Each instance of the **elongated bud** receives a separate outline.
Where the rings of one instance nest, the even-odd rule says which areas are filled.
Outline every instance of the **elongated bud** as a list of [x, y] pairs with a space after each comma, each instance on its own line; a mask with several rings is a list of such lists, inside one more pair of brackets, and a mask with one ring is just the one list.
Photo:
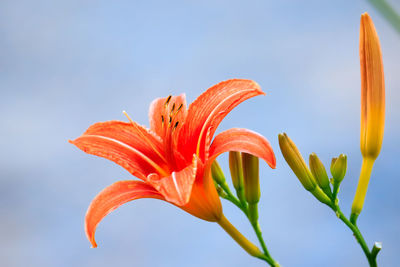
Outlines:
[[242, 163], [241, 152], [232, 151], [230, 152], [229, 153], [229, 164], [232, 181], [233, 185], [237, 192], [243, 190], [243, 172]]
[[368, 14], [364, 13], [361, 17], [360, 34], [360, 55], [361, 77], [361, 120], [360, 147], [363, 157], [363, 161], [356, 193], [353, 201], [351, 219], [354, 224], [358, 216], [362, 210], [374, 162], [379, 155], [383, 139], [385, 114], [385, 89], [382, 57], [379, 39], [373, 23]]
[[244, 193], [244, 181], [243, 174], [242, 159], [241, 152], [231, 151], [229, 153], [229, 164], [232, 182], [236, 192], [236, 194], [238, 198], [244, 207], [248, 206], [247, 205], [247, 204]]
[[332, 167], [331, 165], [331, 173], [333, 177], [334, 182], [338, 184], [342, 181], [345, 176], [347, 168], [347, 156], [343, 154], [341, 154], [334, 163]]
[[284, 134], [279, 134], [278, 139], [279, 137], [279, 143], [281, 151], [286, 161], [306, 190], [311, 191], [316, 188], [316, 182], [313, 176], [307, 166], [303, 158], [295, 145], [292, 140], [288, 137], [286, 133], [282, 133]]
[[223, 172], [219, 164], [215, 159], [211, 166], [212, 177], [217, 184], [221, 184], [225, 183], [225, 177]]
[[243, 179], [244, 177], [245, 200], [250, 204], [254, 204], [259, 202], [260, 196], [259, 169], [259, 158], [247, 153], [242, 153]]
[[330, 169], [331, 173], [332, 173], [333, 169], [333, 167], [337, 159], [335, 156], [333, 159], [332, 157]]
[[363, 157], [367, 157], [375, 159], [379, 154], [382, 143], [384, 131], [385, 109], [385, 91], [383, 65], [379, 39], [373, 23], [368, 14], [364, 13], [361, 17], [360, 34], [360, 46], [361, 86], [361, 121], [360, 146]]
[[309, 157], [309, 163], [310, 169], [318, 184], [324, 192], [328, 194], [329, 195], [331, 195], [331, 190], [328, 176], [326, 170], [324, 166], [318, 157], [315, 153], [311, 153]]

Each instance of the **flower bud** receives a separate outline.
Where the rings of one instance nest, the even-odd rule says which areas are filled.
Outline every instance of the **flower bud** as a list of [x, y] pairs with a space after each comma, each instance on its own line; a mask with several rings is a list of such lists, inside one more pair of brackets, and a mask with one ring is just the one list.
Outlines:
[[363, 161], [356, 193], [353, 201], [351, 219], [354, 224], [358, 216], [362, 210], [374, 162], [379, 155], [382, 144], [384, 131], [385, 109], [385, 92], [384, 77], [382, 55], [378, 36], [372, 20], [368, 14], [364, 13], [361, 17], [360, 34], [360, 46], [361, 86], [361, 120], [360, 143], [361, 152], [363, 156]]
[[310, 169], [318, 184], [324, 192], [328, 194], [329, 195], [331, 195], [331, 190], [328, 176], [326, 170], [324, 166], [318, 157], [315, 153], [311, 153], [309, 157], [309, 163]]
[[295, 145], [292, 140], [288, 137], [286, 133], [282, 133], [284, 134], [279, 134], [278, 139], [279, 137], [279, 143], [281, 151], [286, 161], [306, 190], [311, 191], [315, 189], [316, 183], [315, 179], [308, 168], [303, 158]]
[[259, 175], [259, 158], [247, 153], [242, 153], [242, 161], [243, 171], [244, 185], [245, 193], [244, 191], [246, 201], [250, 204], [258, 203], [261, 194], [260, 190]]
[[336, 184], [340, 184], [340, 183], [343, 179], [345, 176], [347, 168], [347, 156], [343, 154], [341, 154], [335, 161], [333, 165], [331, 165], [331, 173], [333, 177], [333, 179]]
[[231, 151], [229, 153], [229, 164], [232, 181], [233, 185], [237, 192], [243, 190], [243, 172], [242, 163], [241, 152]]
[[211, 166], [211, 169], [212, 177], [217, 184], [224, 184], [225, 182], [225, 177], [223, 172], [220, 166], [216, 160], [215, 159]]
[[242, 159], [241, 152], [231, 151], [229, 153], [229, 164], [232, 182], [236, 192], [236, 194], [243, 206], [247, 206], [247, 205], [244, 194], [244, 183], [243, 174]]
[[337, 159], [335, 156], [333, 159], [332, 157], [330, 169], [330, 170], [332, 174], [333, 167]]
[[364, 13], [361, 17], [359, 50], [360, 54], [361, 78], [361, 121], [360, 146], [363, 157], [367, 157], [375, 159], [379, 154], [382, 144], [384, 131], [385, 109], [385, 89], [383, 67], [382, 56], [379, 39], [373, 23], [368, 14]]

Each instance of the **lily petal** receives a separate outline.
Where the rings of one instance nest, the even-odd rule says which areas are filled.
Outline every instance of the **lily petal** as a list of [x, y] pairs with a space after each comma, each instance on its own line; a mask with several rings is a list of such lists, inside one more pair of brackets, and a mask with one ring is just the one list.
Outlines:
[[150, 174], [147, 179], [147, 182], [150, 184], [159, 192], [164, 196], [166, 200], [180, 207], [186, 205], [189, 201], [191, 194], [193, 185], [196, 177], [197, 167], [197, 157], [194, 155], [192, 164], [181, 170], [177, 172], [173, 172], [168, 176], [160, 178], [158, 174]]
[[190, 158], [195, 152], [202, 160], [206, 160], [206, 143], [207, 133], [209, 130], [209, 136], [213, 136], [218, 125], [229, 112], [240, 103], [252, 97], [262, 94], [264, 94], [257, 83], [251, 80], [237, 79], [231, 79], [214, 85], [196, 99], [189, 107], [186, 121], [179, 133], [179, 139], [178, 150], [183, 151], [185, 158]]
[[157, 192], [154, 188], [144, 182], [129, 180], [127, 181], [119, 181], [107, 187], [98, 194], [92, 201], [87, 211], [85, 219], [85, 231], [88, 239], [91, 243], [93, 247], [97, 247], [95, 240], [95, 235], [96, 227], [103, 218], [121, 205], [130, 201], [142, 198], [152, 198], [164, 200], [161, 194]]
[[185, 211], [201, 219], [208, 221], [215, 222], [219, 221], [222, 215], [222, 207], [221, 203], [220, 198], [215, 187], [214, 182], [211, 176], [211, 171], [210, 169], [211, 165], [206, 166], [198, 158], [198, 163], [196, 177], [192, 190], [189, 202], [184, 206], [180, 207]]
[[179, 129], [182, 125], [186, 118], [187, 114], [187, 109], [186, 98], [185, 94], [180, 94], [182, 95], [155, 99], [150, 105], [149, 112], [150, 129], [159, 136], [163, 139], [165, 134], [166, 134], [165, 127], [169, 122], [170, 116], [173, 116], [174, 121], [172, 127], [178, 122], [178, 124], [175, 130]]
[[272, 148], [270, 144], [266, 138], [261, 135], [257, 133], [247, 129], [237, 128], [232, 128], [217, 135], [213, 141], [210, 148], [210, 157], [208, 161], [211, 164], [216, 157], [222, 153], [230, 151], [236, 151], [245, 152], [261, 158], [272, 168], [276, 168], [276, 159]]
[[128, 123], [117, 121], [108, 121], [110, 122], [97, 123], [93, 125], [80, 137], [75, 140], [70, 142], [82, 150], [87, 153], [106, 158], [113, 161], [126, 169], [135, 176], [141, 179], [146, 179], [147, 175], [151, 173], [157, 172], [161, 174], [166, 174], [167, 164], [163, 158], [163, 153], [161, 141], [144, 128], [134, 123]]

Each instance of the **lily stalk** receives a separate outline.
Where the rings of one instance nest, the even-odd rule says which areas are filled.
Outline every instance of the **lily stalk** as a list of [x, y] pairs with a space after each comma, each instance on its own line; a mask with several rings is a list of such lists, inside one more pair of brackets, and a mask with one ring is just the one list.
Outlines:
[[384, 132], [385, 108], [385, 92], [384, 77], [382, 55], [378, 36], [372, 20], [368, 14], [364, 13], [361, 17], [359, 51], [360, 49], [361, 89], [361, 121], [360, 144], [361, 153], [363, 157], [363, 161], [358, 184], [352, 206], [351, 215], [351, 220], [354, 224], [358, 216], [362, 210], [366, 195], [373, 165], [380, 152], [382, 144]]
[[[219, 196], [229, 201], [239, 208], [245, 214], [254, 230], [262, 249], [262, 251], [253, 244], [238, 231], [223, 215], [217, 223], [242, 247], [242, 248], [251, 255], [267, 262], [270, 266], [279, 267], [279, 263], [274, 260], [270, 254], [263, 238], [261, 228], [258, 219], [258, 203], [261, 195], [259, 179], [259, 158], [248, 153], [242, 152], [231, 151], [229, 155], [229, 162], [232, 181], [237, 193], [237, 197], [233, 194], [224, 180], [219, 177], [223, 177], [222, 170], [214, 165], [213, 176], [220, 178], [214, 179], [219, 187]], [[274, 169], [275, 165], [272, 166]]]

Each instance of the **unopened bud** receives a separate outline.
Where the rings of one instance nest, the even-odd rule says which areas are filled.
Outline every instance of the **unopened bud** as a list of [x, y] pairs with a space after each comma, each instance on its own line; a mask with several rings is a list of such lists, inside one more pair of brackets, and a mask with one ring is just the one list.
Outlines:
[[242, 163], [241, 152], [232, 151], [230, 152], [229, 153], [229, 164], [232, 181], [233, 185], [237, 192], [243, 190], [243, 172]]
[[287, 135], [286, 133], [282, 133], [284, 134], [279, 134], [278, 139], [279, 137], [279, 143], [281, 151], [286, 161], [306, 190], [312, 191], [316, 188], [316, 183], [315, 179], [310, 171], [307, 166], [304, 160], [296, 146], [293, 142]]
[[330, 169], [330, 170], [332, 174], [333, 167], [337, 159], [335, 156], [333, 159], [332, 157]]
[[245, 199], [249, 204], [253, 204], [258, 203], [261, 194], [260, 190], [259, 175], [259, 158], [247, 153], [242, 153], [243, 178], [244, 178]]
[[335, 183], [340, 184], [340, 183], [343, 179], [345, 176], [347, 168], [347, 156], [343, 154], [341, 154], [334, 163], [332, 167], [331, 165], [331, 173], [333, 177]]
[[324, 192], [328, 194], [329, 195], [331, 195], [331, 190], [328, 176], [326, 170], [324, 166], [318, 157], [315, 153], [311, 153], [309, 157], [309, 163], [310, 169], [318, 184]]
[[215, 159], [211, 166], [212, 177], [217, 184], [221, 184], [225, 183], [225, 177], [223, 172], [220, 166], [216, 160]]

